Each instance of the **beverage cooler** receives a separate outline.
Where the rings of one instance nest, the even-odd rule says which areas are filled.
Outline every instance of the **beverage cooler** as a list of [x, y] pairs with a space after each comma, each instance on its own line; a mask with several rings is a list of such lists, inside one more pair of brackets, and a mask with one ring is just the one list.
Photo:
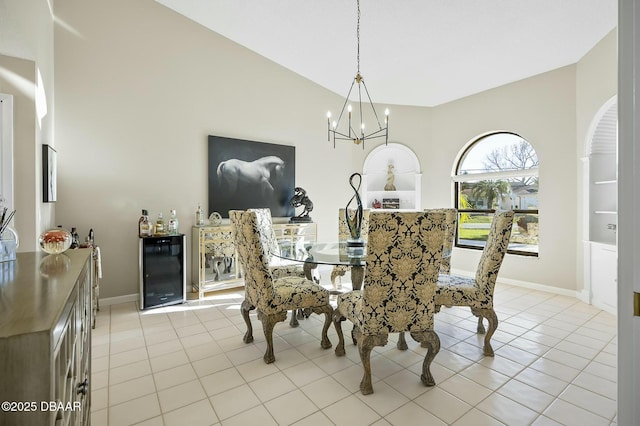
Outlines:
[[186, 301], [186, 269], [185, 234], [178, 235], [156, 236], [140, 238], [139, 243], [140, 298], [140, 308], [144, 309], [182, 303]]

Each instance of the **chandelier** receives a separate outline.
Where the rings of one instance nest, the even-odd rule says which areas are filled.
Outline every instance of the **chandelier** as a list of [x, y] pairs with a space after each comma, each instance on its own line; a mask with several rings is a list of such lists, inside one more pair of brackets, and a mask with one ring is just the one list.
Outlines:
[[[385, 137], [385, 144], [388, 144], [388, 134], [389, 110], [385, 108], [384, 128], [381, 123], [377, 111], [376, 111], [363, 78], [360, 72], [360, 1], [357, 0], [357, 26], [356, 30], [357, 42], [357, 71], [337, 120], [331, 121], [332, 113], [327, 111], [328, 139], [330, 142], [333, 135], [334, 148], [337, 140], [349, 140], [358, 145], [362, 144], [363, 150], [365, 140]], [[357, 86], [357, 107], [359, 118], [354, 124], [353, 109], [349, 99], [354, 90], [354, 86]], [[365, 132], [364, 114], [367, 114], [367, 118], [377, 123], [377, 128], [369, 133]], [[347, 113], [347, 124], [346, 128], [340, 126], [342, 120], [345, 114], [345, 109]], [[363, 108], [363, 90], [366, 97], [365, 103]], [[370, 108], [367, 110], [367, 101]]]

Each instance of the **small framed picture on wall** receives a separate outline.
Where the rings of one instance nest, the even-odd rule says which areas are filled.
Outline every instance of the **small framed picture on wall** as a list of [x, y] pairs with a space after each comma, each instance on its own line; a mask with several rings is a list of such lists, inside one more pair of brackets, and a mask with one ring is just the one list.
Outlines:
[[51, 146], [44, 144], [42, 147], [43, 180], [43, 202], [56, 202], [57, 198], [57, 178], [56, 151]]

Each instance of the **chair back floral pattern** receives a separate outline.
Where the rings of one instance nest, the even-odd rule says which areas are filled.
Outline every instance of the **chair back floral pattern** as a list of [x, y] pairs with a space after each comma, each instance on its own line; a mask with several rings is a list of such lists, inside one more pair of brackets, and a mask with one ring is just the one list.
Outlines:
[[513, 225], [514, 211], [510, 210], [497, 210], [494, 215], [488, 237], [477, 268], [475, 279], [480, 292], [484, 297], [483, 304], [492, 303], [495, 284], [505, 255], [507, 251]]
[[238, 254], [239, 259], [244, 271], [245, 290], [246, 298], [252, 305], [263, 311], [268, 311], [268, 307], [274, 296], [274, 289], [272, 280], [268, 265], [268, 261], [263, 250], [259, 232], [257, 214], [254, 212], [248, 212], [233, 210], [228, 212], [232, 226], [232, 234]]
[[514, 212], [510, 210], [500, 210], [495, 212], [487, 240], [478, 265], [474, 279], [462, 276], [454, 275], [442, 276], [439, 281], [436, 297], [437, 310], [440, 305], [452, 306], [468, 306], [479, 309], [493, 308], [493, 296], [496, 280], [509, 244], [513, 221]]
[[272, 257], [272, 253], [277, 253], [279, 250], [277, 239], [273, 225], [271, 212], [269, 208], [257, 208], [247, 210], [255, 213], [263, 249], [268, 262], [271, 262]]
[[247, 327], [243, 341], [250, 344], [253, 340], [253, 329], [248, 312], [256, 308], [258, 318], [261, 322], [267, 346], [263, 359], [268, 364], [275, 361], [273, 338], [273, 330], [276, 323], [286, 320], [287, 311], [301, 309], [308, 313], [325, 314], [325, 320], [323, 325], [320, 346], [325, 349], [332, 347], [327, 332], [330, 325], [333, 312], [329, 299], [329, 291], [317, 284], [301, 276], [285, 276], [275, 279], [269, 266], [267, 251], [264, 246], [265, 236], [261, 235], [258, 214], [254, 211], [238, 211], [230, 210], [229, 214], [232, 225], [232, 233], [240, 262], [244, 270], [245, 298], [241, 305], [240, 311]]
[[442, 209], [434, 209], [431, 211], [441, 211], [445, 213], [446, 219], [446, 230], [443, 248], [443, 253], [448, 253], [448, 256], [442, 258], [440, 273], [449, 274], [450, 272], [450, 264], [452, 251], [455, 238], [457, 224], [458, 212], [456, 208], [444, 208]]
[[434, 299], [445, 234], [445, 223], [446, 217], [445, 212], [427, 211], [425, 212], [371, 212], [369, 219], [369, 230], [366, 260], [367, 268], [362, 296], [355, 310], [360, 316], [356, 324], [365, 335], [385, 334], [393, 332], [433, 330]]

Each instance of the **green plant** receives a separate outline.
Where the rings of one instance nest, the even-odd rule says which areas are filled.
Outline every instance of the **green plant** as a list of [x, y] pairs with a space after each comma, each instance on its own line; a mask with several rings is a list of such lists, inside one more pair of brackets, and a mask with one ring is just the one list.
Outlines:
[[[471, 208], [466, 194], [460, 194], [459, 201], [459, 208], [462, 209], [467, 209]], [[465, 213], [461, 213], [459, 217], [459, 222], [462, 223], [468, 222], [471, 218], [469, 214]]]
[[501, 197], [510, 193], [510, 186], [508, 182], [500, 180], [482, 180], [473, 187], [471, 194], [474, 198], [486, 198], [487, 202], [486, 208], [490, 209], [492, 208], [496, 199], [500, 199]]

